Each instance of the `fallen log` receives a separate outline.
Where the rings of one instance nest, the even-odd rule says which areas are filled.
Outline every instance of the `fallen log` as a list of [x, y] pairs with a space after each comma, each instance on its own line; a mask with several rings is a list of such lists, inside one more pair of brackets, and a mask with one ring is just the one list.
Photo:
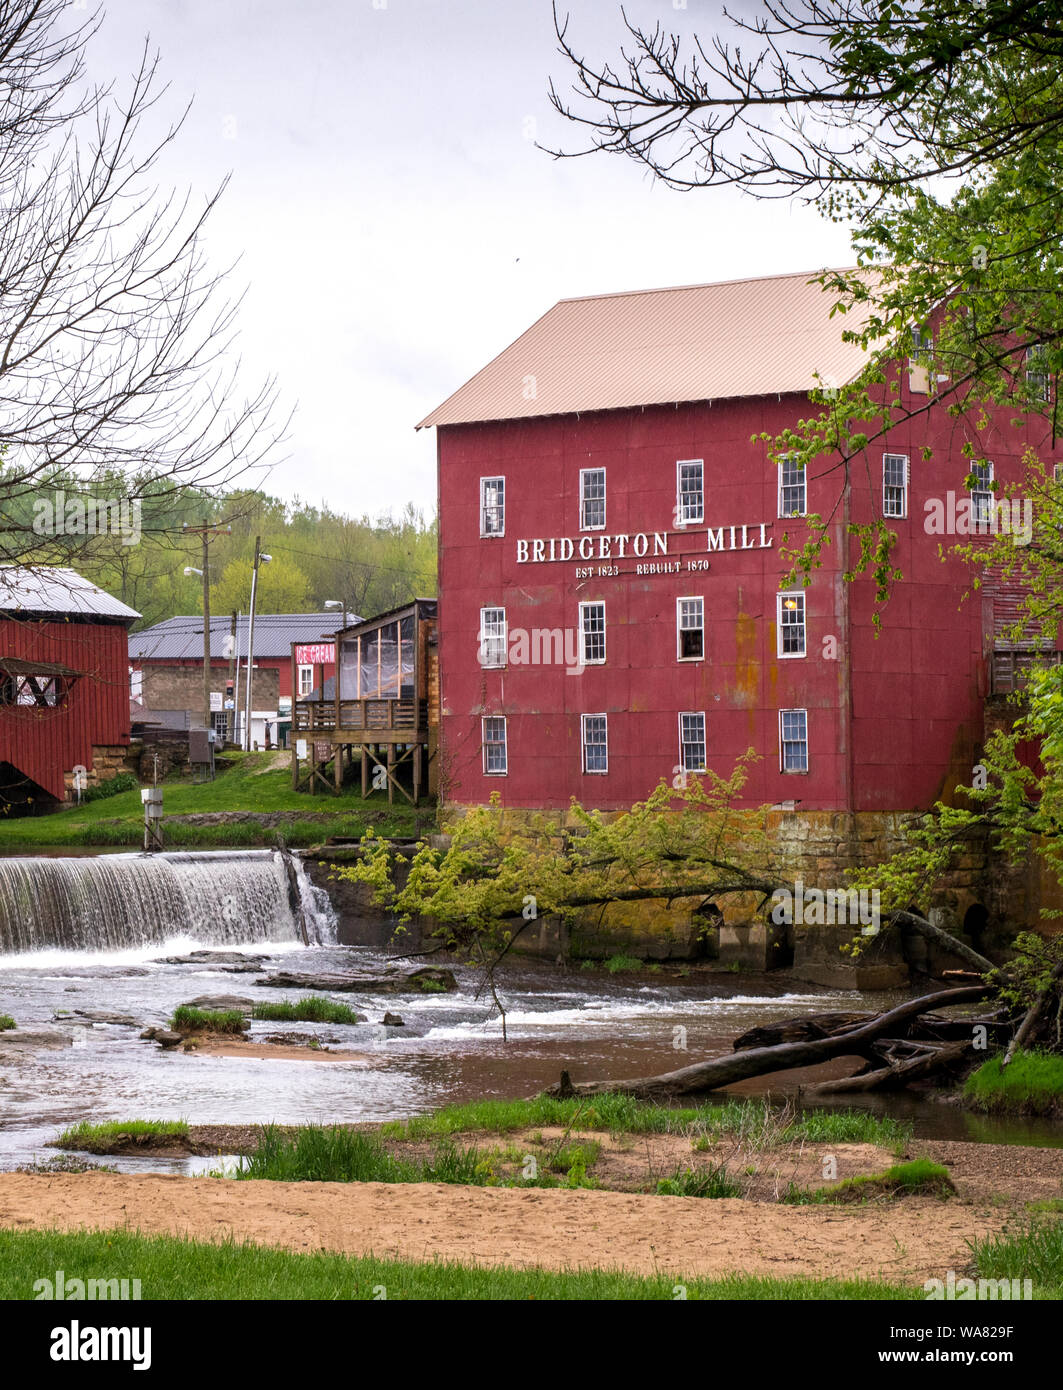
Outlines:
[[951, 1043], [874, 1071], [868, 1071], [856, 1076], [827, 1081], [800, 1088], [799, 1094], [804, 1098], [839, 1094], [862, 1093], [877, 1090], [899, 1088], [940, 1071], [945, 1070], [964, 1060], [973, 1044], [969, 1041]]
[[1038, 993], [1033, 1003], [1024, 1016], [1009, 1044], [1001, 1063], [1001, 1070], [1005, 1069], [1011, 1062], [1015, 1054], [1033, 1034], [1040, 1019], [1050, 1000], [1055, 997], [1055, 986], [1063, 977], [1063, 962], [1051, 972], [1046, 987]]
[[781, 1045], [785, 1043], [808, 1041], [830, 1036], [865, 1023], [877, 1016], [871, 1011], [856, 1012], [834, 1012], [789, 1019], [751, 1029], [737, 1038], [732, 1045], [734, 1051]]
[[[702, 1093], [757, 1076], [815, 1064], [843, 1055], [861, 1055], [866, 1044], [876, 1039], [890, 1036], [898, 1026], [930, 1010], [981, 1000], [992, 991], [990, 986], [982, 984], [959, 987], [910, 1000], [848, 1033], [821, 1039], [737, 1052], [655, 1076], [597, 1082], [571, 1083], [571, 1095], [618, 1093], [645, 1098], [659, 1098]], [[561, 1092], [557, 1085], [547, 1089], [543, 1094], [555, 1096]]]

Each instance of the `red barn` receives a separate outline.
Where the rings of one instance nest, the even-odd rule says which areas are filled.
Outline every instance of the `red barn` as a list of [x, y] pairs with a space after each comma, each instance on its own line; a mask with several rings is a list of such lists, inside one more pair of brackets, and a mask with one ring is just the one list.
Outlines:
[[71, 796], [77, 769], [83, 769], [85, 786], [110, 778], [123, 767], [131, 737], [127, 650], [127, 629], [141, 615], [68, 568], [0, 566], [0, 809], [13, 813], [31, 813], [43, 806], [54, 807]]
[[[933, 403], [928, 372], [916, 362], [899, 364], [903, 405], [928, 407], [866, 451], [843, 488], [837, 471], [772, 464], [759, 433], [776, 434], [810, 412], [808, 391], [853, 379], [864, 358], [829, 315], [830, 297], [804, 274], [562, 301], [421, 423], [438, 429], [440, 589], [441, 758], [450, 802], [483, 803], [496, 791], [507, 806], [565, 807], [571, 797], [603, 810], [631, 805], [659, 781], [709, 769], [726, 776], [748, 747], [760, 754], [747, 789], [747, 802], [855, 812], [925, 808], [955, 782], [970, 782], [991, 680], [1015, 664], [1004, 632], [1014, 596], [973, 593], [967, 566], [938, 552], [965, 538], [956, 515], [995, 525], [997, 489], [1021, 479], [1024, 448], [1046, 448], [1044, 420], [1014, 428], [1005, 409], [980, 434]], [[844, 582], [858, 550], [845, 525], [885, 514], [900, 535], [892, 560], [903, 572], [875, 637], [872, 581]], [[830, 544], [810, 586], [781, 591], [783, 545], [801, 546], [813, 513], [830, 518]], [[987, 459], [969, 491], [967, 443]]]

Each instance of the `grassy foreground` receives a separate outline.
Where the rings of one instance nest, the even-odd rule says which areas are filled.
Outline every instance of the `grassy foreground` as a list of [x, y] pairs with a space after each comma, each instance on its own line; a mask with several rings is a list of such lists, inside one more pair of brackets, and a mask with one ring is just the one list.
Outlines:
[[737, 1275], [715, 1280], [679, 1280], [673, 1276], [646, 1278], [619, 1272], [595, 1270], [558, 1273], [541, 1269], [484, 1269], [452, 1263], [418, 1263], [328, 1254], [301, 1254], [249, 1244], [207, 1244], [170, 1237], [148, 1237], [122, 1230], [72, 1233], [0, 1230], [0, 1300], [33, 1300], [33, 1283], [63, 1269], [66, 1279], [139, 1278], [144, 1300], [376, 1300], [673, 1300], [684, 1296], [689, 1300], [742, 1300], [843, 1301], [923, 1299], [923, 1289], [863, 1280], [774, 1279]]
[[[224, 767], [213, 781], [195, 785], [189, 777], [175, 777], [164, 781], [164, 843], [176, 846], [251, 846], [276, 844], [278, 830], [253, 823], [199, 826], [171, 822], [171, 816], [232, 811], [331, 814], [331, 821], [289, 819], [279, 829], [288, 845], [303, 846], [321, 842], [327, 835], [360, 836], [371, 826], [378, 835], [415, 834], [416, 812], [408, 803], [388, 805], [385, 793], [375, 793], [365, 800], [352, 782], [337, 797], [293, 791], [288, 768], [271, 768], [279, 755], [272, 753], [226, 753]], [[0, 846], [137, 846], [143, 841], [143, 805], [137, 788], [49, 815], [0, 819]]]

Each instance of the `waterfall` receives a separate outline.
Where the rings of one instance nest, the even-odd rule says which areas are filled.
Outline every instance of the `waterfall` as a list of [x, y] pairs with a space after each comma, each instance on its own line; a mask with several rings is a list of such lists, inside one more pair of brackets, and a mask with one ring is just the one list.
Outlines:
[[280, 853], [270, 850], [118, 854], [89, 857], [0, 858], [0, 956], [51, 948], [91, 951], [116, 950], [186, 936], [211, 946], [303, 939], [299, 916], [303, 917], [310, 945], [335, 941], [335, 920], [326, 894], [310, 886], [301, 861], [295, 860], [298, 901], [293, 903], [288, 871]]

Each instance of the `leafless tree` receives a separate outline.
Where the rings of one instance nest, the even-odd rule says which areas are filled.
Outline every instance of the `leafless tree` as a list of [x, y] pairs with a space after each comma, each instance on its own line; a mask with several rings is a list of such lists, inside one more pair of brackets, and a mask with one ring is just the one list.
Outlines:
[[184, 122], [164, 119], [158, 57], [146, 46], [127, 90], [94, 80], [91, 42], [103, 18], [100, 10], [83, 17], [64, 0], [0, 0], [0, 464], [0, 540], [8, 558], [57, 560], [64, 537], [26, 531], [27, 503], [58, 475], [77, 477], [88, 495], [101, 480], [128, 479], [129, 497], [165, 478], [212, 493], [268, 460], [279, 439], [276, 384], [271, 380], [244, 394], [234, 342], [238, 300], [226, 295], [227, 274], [210, 267], [203, 245], [203, 230], [225, 184], [202, 198], [159, 190], [159, 166]]
[[[603, 150], [630, 156], [674, 189], [736, 184], [763, 197], [895, 190], [940, 175], [960, 177], [993, 161], [1013, 159], [1063, 126], [1063, 101], [1058, 94], [1058, 67], [1063, 54], [1063, 14], [1055, 0], [749, 0], [746, 12], [724, 9], [704, 33], [681, 34], [635, 24], [620, 10], [628, 36], [617, 61], [591, 60], [576, 47], [568, 16], [553, 10], [560, 51], [571, 67], [571, 94], [550, 83], [550, 98], [557, 112], [585, 130], [588, 142], [580, 148], [549, 151], [562, 158]], [[1004, 65], [1024, 74], [1042, 72], [1044, 101], [999, 102], [999, 84], [978, 80]]]

